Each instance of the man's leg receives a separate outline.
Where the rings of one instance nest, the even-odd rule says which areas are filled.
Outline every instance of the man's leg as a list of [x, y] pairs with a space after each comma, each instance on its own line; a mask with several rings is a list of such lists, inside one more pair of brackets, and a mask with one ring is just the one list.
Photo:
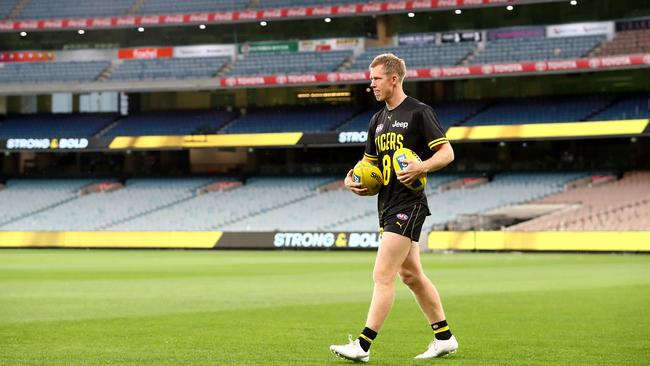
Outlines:
[[377, 254], [373, 273], [374, 289], [366, 324], [359, 337], [354, 340], [350, 339], [350, 343], [346, 345], [330, 345], [330, 350], [338, 356], [351, 360], [363, 362], [369, 362], [369, 348], [388, 315], [393, 303], [395, 278], [401, 266], [408, 254], [411, 243], [410, 239], [401, 235], [384, 231]]
[[416, 242], [410, 245], [410, 250], [406, 259], [403, 263], [399, 271], [401, 280], [409, 287], [422, 311], [431, 325], [445, 319], [445, 316], [440, 297], [435, 287], [428, 277], [423, 272], [420, 259], [419, 246]]
[[440, 297], [434, 285], [424, 273], [421, 264], [418, 244], [414, 242], [406, 259], [403, 263], [399, 271], [400, 276], [403, 282], [409, 287], [422, 311], [429, 322], [434, 332], [435, 341], [431, 343], [426, 351], [415, 357], [423, 359], [438, 357], [456, 352], [458, 344], [454, 336], [452, 335], [446, 320]]
[[366, 327], [378, 332], [386, 319], [391, 309], [394, 298], [394, 289], [395, 277], [402, 266], [409, 253], [411, 245], [411, 240], [404, 236], [390, 232], [383, 232], [382, 239], [377, 253], [373, 275], [374, 286], [372, 299], [366, 323]]

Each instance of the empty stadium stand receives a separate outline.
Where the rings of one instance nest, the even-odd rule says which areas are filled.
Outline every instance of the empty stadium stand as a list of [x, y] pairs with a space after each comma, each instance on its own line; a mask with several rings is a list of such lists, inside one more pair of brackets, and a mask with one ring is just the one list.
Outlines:
[[457, 65], [476, 49], [477, 44], [473, 42], [463, 42], [459, 43], [447, 43], [439, 45], [434, 44], [426, 45], [370, 48], [356, 58], [348, 70], [366, 70], [374, 58], [379, 54], [390, 52], [401, 58], [405, 59], [407, 64], [407, 68], [421, 68], [435, 66], [440, 66]]
[[[5, 189], [0, 190], [0, 201], [6, 209], [0, 210], [0, 226], [10, 223], [40, 212], [44, 212], [66, 202], [77, 198], [79, 189], [92, 183], [92, 180], [31, 180], [20, 179], [16, 180], [9, 180], [6, 185]], [[41, 222], [39, 228], [45, 226], [45, 222]]]
[[200, 57], [198, 58], [179, 58], [136, 60], [124, 60], [112, 73], [109, 80], [146, 80], [169, 79], [187, 79], [191, 78], [196, 79], [213, 77], [222, 68], [231, 61], [229, 57]]
[[586, 56], [601, 43], [606, 39], [604, 35], [596, 36], [582, 36], [576, 37], [512, 39], [496, 40], [486, 42], [485, 48], [477, 53], [476, 57], [470, 59], [468, 64], [486, 64], [520, 62], [542, 60], [552, 60], [577, 58]]
[[496, 175], [491, 182], [473, 188], [449, 190], [444, 192], [429, 194], [428, 198], [432, 208], [432, 216], [429, 216], [425, 222], [425, 230], [433, 227], [441, 229], [447, 223], [458, 219], [460, 215], [476, 214], [497, 208], [538, 199], [563, 190], [566, 183], [584, 177], [584, 173], [507, 173]]
[[353, 3], [367, 3], [367, 0], [353, 0], [349, 1], [335, 0], [322, 0], [317, 2], [308, 0], [261, 0], [257, 1], [251, 1], [251, 6], [259, 9], [264, 8], [289, 8], [293, 7], [316, 6], [343, 5]]
[[91, 137], [117, 118], [115, 114], [91, 113], [85, 114], [63, 114], [11, 115], [0, 122], [0, 138], [54, 138], [63, 137], [67, 138], [82, 137]]
[[0, 1], [0, 19], [4, 19], [7, 18], [12, 11], [16, 5], [17, 1], [10, 1], [6, 0], [8, 1]]
[[355, 107], [345, 105], [343, 106], [321, 106], [287, 107], [253, 109], [249, 110], [233, 123], [228, 125], [219, 132], [226, 133], [280, 132], [318, 132], [329, 131], [340, 125], [355, 114]]
[[77, 17], [79, 18], [90, 17], [113, 16], [126, 15], [130, 7], [134, 4], [135, 0], [113, 0], [109, 1], [97, 0], [86, 0], [82, 1], [76, 0], [59, 0], [55, 1], [45, 0], [29, 0], [18, 16], [18, 19], [41, 19], [64, 18], [72, 18]]
[[[259, 229], [251, 226], [251, 218], [263, 215], [267, 212], [276, 212], [279, 208], [295, 202], [301, 202], [307, 198], [317, 194], [317, 188], [336, 179], [331, 177], [298, 177], [294, 178], [280, 177], [255, 177], [247, 180], [245, 185], [231, 190], [211, 192], [206, 194], [196, 196], [190, 199], [130, 220], [108, 227], [112, 230], [220, 230], [226, 227], [237, 227], [243, 231]], [[304, 220], [309, 215], [315, 215], [300, 209]], [[285, 217], [288, 226], [291, 217]]]
[[38, 83], [61, 82], [91, 82], [95, 80], [103, 70], [110, 66], [110, 61], [74, 61], [72, 62], [39, 62], [17, 63], [10, 63], [0, 64], [0, 83]]
[[592, 56], [610, 56], [622, 54], [629, 54], [650, 53], [650, 29], [645, 29], [641, 30], [620, 31], [615, 34], [612, 40], [604, 43], [592, 52]]
[[[6, 225], [0, 226], [0, 230], [41, 230], [46, 231], [69, 230], [73, 231], [84, 230], [99, 230], [137, 217], [189, 199], [195, 195], [198, 188], [215, 180], [208, 178], [188, 178], [184, 179], [138, 179], [128, 180], [123, 189], [116, 190], [111, 192], [90, 194], [66, 201], [48, 210], [44, 210], [11, 222]], [[4, 191], [11, 194], [11, 187]]]
[[145, 0], [143, 4], [139, 9], [138, 14], [166, 14], [189, 13], [213, 11], [228, 11], [245, 10], [249, 5], [250, 1], [222, 0], [198, 0], [188, 1], [166, 0]]
[[607, 107], [614, 98], [608, 95], [592, 95], [594, 96], [542, 98], [528, 98], [517, 100], [506, 100], [496, 102], [488, 108], [467, 120], [463, 125], [470, 126], [535, 123], [566, 122], [583, 121]]
[[650, 172], [646, 171], [627, 172], [621, 180], [596, 186], [588, 186], [572, 189], [534, 202], [538, 204], [567, 204], [566, 208], [556, 212], [546, 215], [509, 227], [508, 230], [515, 231], [566, 231], [589, 230], [648, 230], [650, 226]]
[[118, 120], [116, 124], [102, 134], [104, 137], [127, 136], [150, 135], [185, 135], [199, 133], [214, 133], [235, 117], [235, 113], [223, 111], [170, 111], [166, 112], [158, 112], [146, 113], [124, 117]]
[[650, 118], [650, 94], [640, 94], [638, 95], [625, 96], [603, 110], [590, 117], [589, 120], [610, 120], [631, 119]]
[[305, 52], [297, 52], [274, 54], [250, 54], [239, 60], [233, 64], [233, 69], [226, 75], [267, 75], [278, 74], [330, 72], [334, 71], [343, 64], [346, 60], [352, 56], [352, 51], [348, 50], [343, 51]]

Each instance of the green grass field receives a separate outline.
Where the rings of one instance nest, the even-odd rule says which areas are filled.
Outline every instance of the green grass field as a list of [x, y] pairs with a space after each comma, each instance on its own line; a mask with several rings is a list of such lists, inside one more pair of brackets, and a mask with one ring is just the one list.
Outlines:
[[[329, 344], [346, 342], [348, 333], [355, 335], [362, 329], [371, 293], [371, 275], [374, 253], [362, 252], [109, 251], [105, 250], [0, 250], [0, 365], [194, 365], [349, 365], [329, 353]], [[487, 254], [467, 253], [463, 254], [423, 254], [423, 265], [443, 296], [449, 322], [461, 345], [458, 353], [450, 357], [416, 362], [411, 358], [425, 349], [433, 334], [405, 286], [398, 284], [394, 309], [372, 348], [370, 364], [380, 365], [637, 365], [650, 363], [650, 255], [517, 254], [513, 253]]]

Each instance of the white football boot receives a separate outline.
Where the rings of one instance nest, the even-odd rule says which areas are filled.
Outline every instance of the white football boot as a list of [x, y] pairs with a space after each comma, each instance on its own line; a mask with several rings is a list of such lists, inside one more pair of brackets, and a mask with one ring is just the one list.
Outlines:
[[360, 344], [358, 339], [353, 340], [351, 336], [348, 336], [349, 340], [349, 343], [344, 345], [330, 345], [330, 351], [336, 355], [342, 358], [357, 362], [362, 362], [367, 363], [369, 360], [370, 351], [364, 351]]
[[427, 350], [423, 353], [416, 356], [415, 355], [415, 359], [426, 359], [440, 357], [450, 354], [452, 354], [456, 352], [458, 348], [458, 342], [453, 334], [450, 339], [446, 340], [440, 340], [434, 339], [429, 345]]

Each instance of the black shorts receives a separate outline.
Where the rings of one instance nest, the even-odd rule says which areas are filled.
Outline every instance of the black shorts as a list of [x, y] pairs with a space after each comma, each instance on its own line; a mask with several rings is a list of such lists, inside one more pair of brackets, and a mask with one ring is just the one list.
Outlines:
[[392, 209], [381, 215], [379, 219], [380, 229], [381, 232], [392, 232], [409, 238], [413, 241], [418, 242], [419, 240], [424, 222], [429, 212], [427, 207], [421, 203], [413, 203], [415, 204], [406, 205]]

